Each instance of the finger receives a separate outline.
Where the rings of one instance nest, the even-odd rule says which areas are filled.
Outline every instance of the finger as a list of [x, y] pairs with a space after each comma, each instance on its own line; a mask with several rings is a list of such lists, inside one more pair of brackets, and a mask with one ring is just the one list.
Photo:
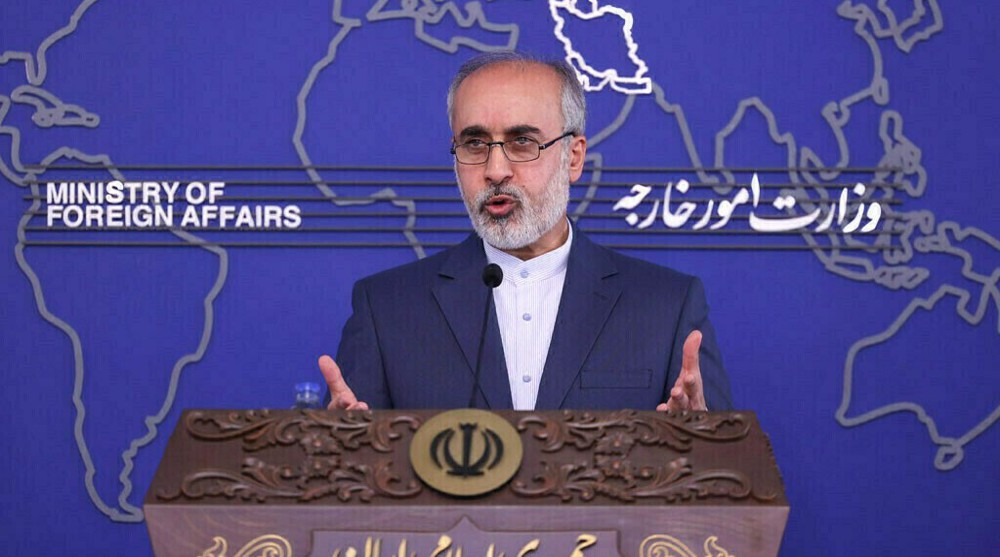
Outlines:
[[699, 359], [699, 352], [702, 339], [702, 335], [700, 331], [694, 329], [689, 335], [685, 341], [683, 346], [682, 369], [682, 375], [684, 370], [699, 370], [700, 376]]
[[658, 412], [663, 412], [669, 410], [667, 403], [661, 403], [656, 406], [655, 410]]
[[341, 371], [335, 361], [329, 355], [324, 355], [319, 358], [318, 363], [320, 370], [331, 393], [341, 391], [348, 387], [344, 379]]
[[318, 363], [331, 394], [331, 402], [328, 406], [328, 409], [347, 409], [350, 405], [358, 403], [357, 398], [344, 379], [341, 371], [335, 361], [327, 355], [324, 355], [319, 358]]
[[364, 411], [369, 410], [369, 406], [363, 401], [358, 401], [351, 404], [345, 409], [350, 410], [357, 410]]
[[703, 337], [700, 331], [696, 330], [691, 332], [685, 341], [683, 348], [682, 368], [679, 380], [683, 380], [683, 387], [690, 400], [689, 410], [707, 410], [699, 359], [700, 346]]
[[698, 380], [695, 374], [690, 372], [681, 375], [681, 385], [684, 392], [689, 398], [696, 398], [698, 391]]
[[669, 410], [686, 410], [690, 409], [690, 399], [681, 387], [676, 384], [672, 389], [670, 398], [666, 403]]
[[684, 391], [689, 401], [689, 405], [688, 409], [693, 410], [707, 410], [704, 397], [703, 388], [700, 379], [693, 374], [689, 374], [684, 377], [683, 386]]
[[682, 405], [683, 401], [683, 390], [681, 386], [682, 376], [679, 376], [669, 393], [668, 399], [665, 403], [666, 410], [670, 410], [672, 411], [685, 409]]

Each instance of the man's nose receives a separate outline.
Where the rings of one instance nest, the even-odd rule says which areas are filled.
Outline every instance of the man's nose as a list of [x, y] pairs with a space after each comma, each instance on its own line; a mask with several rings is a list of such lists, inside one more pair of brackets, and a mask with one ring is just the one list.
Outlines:
[[490, 145], [490, 152], [487, 160], [485, 164], [485, 178], [489, 183], [498, 184], [503, 182], [512, 177], [513, 170], [513, 166], [507, 157], [501, 144]]

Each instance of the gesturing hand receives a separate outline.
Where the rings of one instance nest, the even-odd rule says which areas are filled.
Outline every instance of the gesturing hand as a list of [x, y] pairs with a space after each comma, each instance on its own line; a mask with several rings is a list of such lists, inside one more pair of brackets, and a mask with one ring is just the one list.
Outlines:
[[661, 403], [656, 407], [656, 411], [677, 410], [707, 410], [707, 409], [699, 363], [699, 352], [702, 336], [700, 331], [695, 330], [688, 336], [683, 345], [682, 366], [677, 379], [670, 392], [670, 397], [666, 403]]
[[329, 355], [324, 355], [319, 358], [318, 363], [321, 372], [329, 389], [331, 396], [331, 401], [327, 408], [329, 410], [339, 409], [346, 410], [368, 410], [369, 406], [365, 401], [358, 401], [356, 396], [344, 379], [339, 367], [333, 359]]

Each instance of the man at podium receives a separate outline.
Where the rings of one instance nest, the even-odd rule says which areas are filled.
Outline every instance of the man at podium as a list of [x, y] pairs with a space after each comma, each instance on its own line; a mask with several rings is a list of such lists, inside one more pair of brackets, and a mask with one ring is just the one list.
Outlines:
[[[587, 145], [585, 130], [585, 94], [573, 70], [566, 63], [541, 61], [516, 51], [483, 54], [462, 65], [447, 94], [456, 177], [475, 232], [460, 244], [422, 260], [373, 275], [355, 283], [352, 298], [353, 313], [344, 328], [336, 362], [326, 355], [318, 363], [330, 390], [330, 409], [478, 407], [496, 409], [616, 408], [718, 410], [732, 409], [730, 389], [699, 279], [594, 245], [567, 217], [570, 184], [582, 175]], [[493, 263], [503, 271], [499, 286], [484, 286], [484, 267]]]

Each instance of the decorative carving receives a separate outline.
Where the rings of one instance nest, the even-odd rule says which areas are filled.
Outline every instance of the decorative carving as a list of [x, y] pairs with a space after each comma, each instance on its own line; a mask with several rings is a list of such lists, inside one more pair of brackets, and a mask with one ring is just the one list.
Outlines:
[[[773, 454], [765, 437], [754, 432], [756, 421], [750, 413], [644, 412], [627, 410], [612, 412], [567, 411], [499, 414], [494, 418], [514, 425], [524, 449], [523, 472], [504, 488], [493, 488], [493, 496], [507, 504], [523, 498], [555, 498], [564, 502], [614, 501], [618, 502], [653, 501], [669, 504], [714, 499], [771, 503], [782, 498], [781, 486], [755, 464], [732, 459], [745, 445], [766, 447], [773, 468]], [[179, 427], [189, 441], [188, 465], [169, 482], [160, 483], [151, 493], [161, 501], [225, 498], [234, 502], [265, 503], [275, 499], [303, 503], [333, 499], [345, 502], [365, 503], [381, 499], [417, 498], [421, 503], [437, 502], [442, 494], [424, 487], [409, 464], [414, 463], [415, 432], [424, 422], [441, 416], [429, 411], [344, 412], [251, 410], [247, 411], [187, 411]]]
[[750, 480], [743, 473], [733, 470], [711, 470], [695, 472], [688, 458], [677, 458], [661, 465], [636, 464], [628, 457], [636, 444], [651, 446], [666, 445], [679, 452], [689, 452], [694, 438], [717, 443], [727, 443], [744, 439], [750, 431], [750, 421], [740, 414], [717, 415], [691, 412], [642, 414], [632, 411], [620, 411], [598, 417], [588, 412], [578, 415], [568, 411], [559, 415], [529, 415], [518, 421], [518, 429], [523, 432], [533, 427], [533, 436], [544, 443], [542, 452], [556, 452], [569, 445], [592, 453], [591, 461], [571, 463], [541, 462], [541, 471], [531, 478], [531, 482], [515, 481], [510, 488], [515, 494], [528, 497], [556, 496], [566, 503], [576, 497], [587, 502], [599, 495], [626, 502], [642, 498], [657, 499], [669, 503], [714, 497], [722, 497], [740, 500], [751, 496], [762, 501], [774, 499], [776, 494], [760, 495], [753, 492]]
[[[247, 543], [231, 557], [292, 557], [293, 553], [290, 542], [284, 537], [276, 535], [263, 535]], [[201, 553], [198, 557], [227, 557], [228, 543], [226, 539], [216, 535], [213, 539], [213, 546]]]
[[218, 496], [265, 503], [270, 498], [289, 498], [305, 502], [332, 496], [347, 502], [355, 497], [367, 502], [377, 495], [399, 498], [413, 497], [423, 489], [415, 479], [404, 482], [395, 470], [391, 459], [381, 457], [370, 464], [363, 464], [343, 456], [366, 445], [378, 453], [392, 452], [392, 444], [404, 436], [394, 428], [401, 425], [412, 431], [419, 427], [421, 420], [415, 416], [398, 415], [374, 420], [371, 412], [333, 414], [320, 411], [284, 412], [275, 417], [267, 410], [256, 410], [224, 413], [190, 412], [184, 424], [189, 434], [196, 439], [215, 442], [241, 440], [244, 451], [255, 453], [274, 446], [299, 446], [306, 456], [295, 464], [271, 464], [263, 458], [249, 456], [244, 459], [239, 473], [217, 469], [204, 469], [185, 475], [177, 492], [157, 491], [157, 497], [163, 500], [182, 498], [193, 499]]
[[[716, 470], [694, 473], [686, 458], [678, 458], [661, 466], [636, 468], [626, 460], [612, 461], [616, 464], [622, 463], [621, 467], [609, 470], [607, 465], [573, 464], [553, 465], [547, 462], [542, 462], [542, 472], [534, 476], [532, 486], [522, 481], [515, 481], [510, 488], [517, 494], [528, 497], [556, 496], [566, 503], [576, 496], [583, 501], [589, 501], [600, 495], [627, 502], [642, 498], [656, 498], [668, 503], [713, 497], [724, 497], [734, 499], [744, 499], [751, 495], [751, 486], [746, 476], [739, 472], [727, 470]], [[765, 500], [775, 496], [766, 497], [754, 495], [754, 499]]]
[[[518, 430], [523, 432], [536, 425], [533, 437], [546, 443], [542, 450], [546, 452], [558, 451], [568, 444], [582, 450], [589, 449], [601, 439], [605, 439], [609, 430], [615, 429], [616, 441], [620, 443], [627, 442], [629, 447], [636, 442], [646, 445], [666, 445], [679, 452], [689, 452], [693, 438], [714, 442], [732, 442], [745, 438], [750, 430], [750, 422], [740, 413], [718, 414], [699, 412], [678, 412], [639, 413], [631, 409], [599, 415], [584, 411], [578, 415], [570, 410], [561, 414], [561, 420], [554, 415], [531, 414], [518, 421]], [[599, 447], [603, 452], [611, 449], [606, 443], [615, 441], [607, 441]]]
[[726, 550], [718, 545], [718, 538], [715, 536], [710, 536], [704, 541], [703, 548], [705, 552], [705, 557], [736, 557]]
[[248, 410], [225, 413], [209, 412], [192, 412], [187, 415], [184, 425], [193, 438], [209, 441], [221, 441], [241, 438], [246, 451], [257, 451], [271, 446], [301, 443], [309, 454], [333, 454], [341, 452], [340, 447], [355, 451], [364, 444], [379, 452], [390, 452], [392, 443], [403, 435], [393, 429], [398, 425], [405, 424], [414, 432], [422, 421], [415, 416], [401, 415], [374, 420], [371, 411], [336, 413], [308, 410], [291, 414], [283, 412], [273, 418], [269, 410]]
[[[673, 536], [665, 535], [652, 535], [643, 540], [640, 546], [638, 557], [700, 557], [685, 544]], [[710, 536], [703, 542], [704, 557], [734, 557], [732, 554], [718, 545], [718, 537]]]

